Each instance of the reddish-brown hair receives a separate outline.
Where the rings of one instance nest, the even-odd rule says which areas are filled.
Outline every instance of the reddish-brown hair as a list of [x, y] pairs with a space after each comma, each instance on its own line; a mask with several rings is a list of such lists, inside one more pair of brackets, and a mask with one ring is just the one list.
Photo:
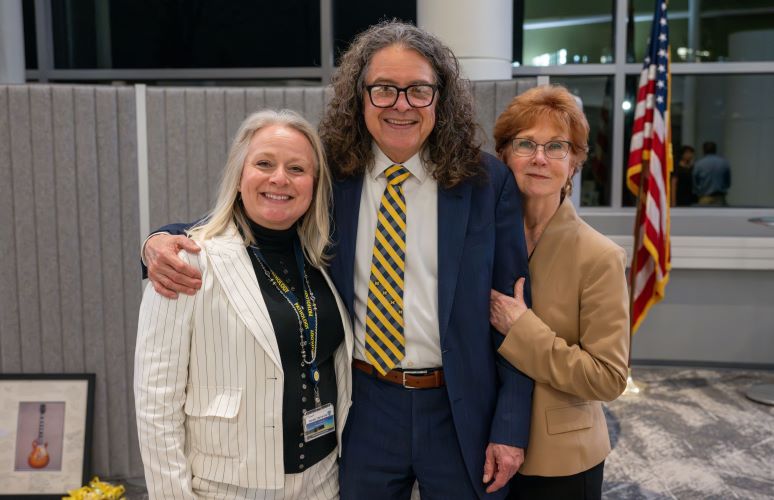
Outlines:
[[506, 161], [508, 152], [512, 139], [522, 131], [533, 127], [539, 124], [548, 123], [566, 132], [572, 144], [572, 150], [575, 160], [573, 167], [575, 172], [587, 160], [589, 128], [588, 122], [576, 98], [564, 87], [560, 85], [542, 85], [530, 89], [515, 97], [497, 119], [494, 128], [495, 149], [501, 160]]

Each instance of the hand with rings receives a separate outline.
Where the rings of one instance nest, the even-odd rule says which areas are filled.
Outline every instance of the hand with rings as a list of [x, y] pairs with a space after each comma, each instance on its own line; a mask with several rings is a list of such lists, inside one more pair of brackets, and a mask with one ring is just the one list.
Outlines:
[[525, 278], [520, 278], [515, 284], [513, 297], [501, 293], [495, 290], [491, 290], [490, 295], [490, 321], [497, 331], [504, 335], [506, 335], [514, 323], [526, 312], [528, 308], [524, 300], [524, 290]]

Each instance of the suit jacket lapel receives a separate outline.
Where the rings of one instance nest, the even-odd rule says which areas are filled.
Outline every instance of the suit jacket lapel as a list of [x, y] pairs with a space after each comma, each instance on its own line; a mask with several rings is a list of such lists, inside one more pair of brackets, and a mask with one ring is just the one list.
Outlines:
[[236, 232], [234, 227], [233, 231], [206, 241], [204, 245], [216, 278], [220, 283], [224, 294], [236, 311], [238, 315], [259, 344], [281, 371], [282, 365], [275, 334], [269, 314], [259, 286], [255, 276], [253, 267], [242, 240]]
[[438, 188], [438, 293], [439, 325], [440, 337], [443, 344], [451, 312], [461, 260], [470, 207], [472, 185], [469, 181], [450, 189]]
[[351, 363], [352, 354], [354, 349], [354, 341], [351, 323], [346, 319], [347, 310], [345, 305], [340, 297], [340, 294], [335, 293], [336, 290], [333, 282], [326, 270], [321, 268], [320, 270], [328, 285], [334, 293], [333, 294], [340, 314], [342, 319], [345, 335], [345, 351], [348, 356], [348, 362], [347, 364], [348, 368]]
[[334, 207], [333, 205], [334, 223], [333, 240], [334, 248], [334, 257], [331, 262], [330, 269], [331, 276], [347, 308], [351, 319], [354, 318], [354, 269], [359, 210], [363, 183], [363, 175], [335, 182], [333, 190]]

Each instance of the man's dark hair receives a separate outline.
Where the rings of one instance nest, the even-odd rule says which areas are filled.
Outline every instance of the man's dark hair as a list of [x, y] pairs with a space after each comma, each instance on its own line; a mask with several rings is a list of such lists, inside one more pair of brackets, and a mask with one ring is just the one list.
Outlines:
[[716, 154], [717, 150], [717, 146], [715, 142], [712, 141], [708, 141], [703, 143], [703, 151], [704, 155], [715, 154]]
[[689, 145], [682, 145], [679, 152], [679, 156], [682, 157], [685, 153], [687, 151], [694, 152], [695, 154], [695, 148]]

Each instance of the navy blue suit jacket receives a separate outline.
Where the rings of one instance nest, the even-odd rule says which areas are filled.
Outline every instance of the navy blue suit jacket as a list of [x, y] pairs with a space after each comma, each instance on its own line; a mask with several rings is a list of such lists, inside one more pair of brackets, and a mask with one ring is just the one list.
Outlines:
[[[469, 180], [450, 189], [438, 188], [438, 318], [444, 373], [458, 438], [472, 483], [480, 486], [487, 443], [492, 442], [527, 448], [533, 383], [495, 353], [504, 338], [491, 327], [489, 321], [489, 300], [491, 287], [512, 296], [516, 278], [529, 275], [520, 196], [512, 174], [499, 160], [483, 152], [481, 162], [488, 176], [487, 181]], [[354, 316], [354, 271], [356, 238], [363, 177], [359, 176], [335, 182], [333, 193], [333, 258], [330, 265], [330, 274], [351, 315]], [[528, 282], [525, 291], [526, 301], [530, 303]]]

